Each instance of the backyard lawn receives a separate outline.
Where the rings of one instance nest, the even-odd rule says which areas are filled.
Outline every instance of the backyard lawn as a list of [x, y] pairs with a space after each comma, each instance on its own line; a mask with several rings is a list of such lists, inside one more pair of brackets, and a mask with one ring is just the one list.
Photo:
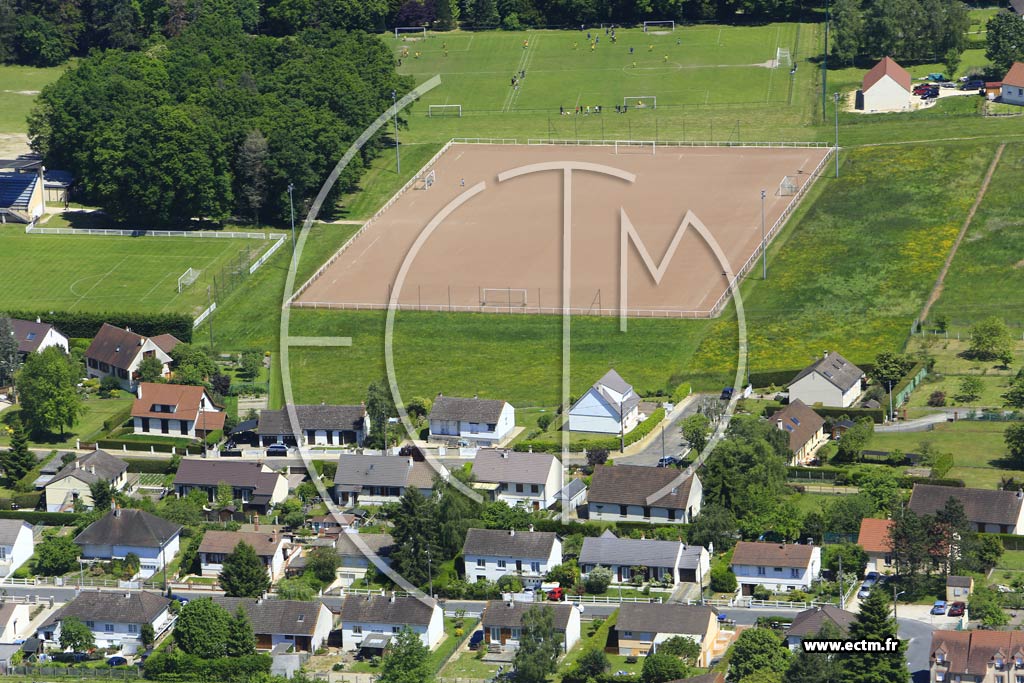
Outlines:
[[[92, 441], [102, 436], [103, 422], [123, 411], [133, 403], [133, 395], [119, 390], [116, 397], [103, 399], [94, 394], [87, 396], [83, 401], [84, 411], [73, 428], [62, 434], [54, 434], [41, 438], [33, 443], [59, 447], [74, 447], [76, 439], [84, 441]], [[15, 405], [0, 414], [0, 422], [8, 425], [10, 420], [20, 409]], [[0, 430], [0, 445], [8, 445], [10, 440], [6, 430]]]
[[490, 663], [478, 659], [475, 652], [469, 651], [461, 654], [453, 660], [442, 670], [441, 675], [446, 678], [459, 678], [492, 679], [497, 672], [498, 664]]

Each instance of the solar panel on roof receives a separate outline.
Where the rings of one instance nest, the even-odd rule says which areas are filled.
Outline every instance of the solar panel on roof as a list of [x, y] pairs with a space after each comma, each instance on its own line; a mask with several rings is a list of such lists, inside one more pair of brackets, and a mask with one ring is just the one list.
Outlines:
[[799, 419], [796, 417], [790, 417], [790, 419], [795, 425], [799, 426], [800, 424]]

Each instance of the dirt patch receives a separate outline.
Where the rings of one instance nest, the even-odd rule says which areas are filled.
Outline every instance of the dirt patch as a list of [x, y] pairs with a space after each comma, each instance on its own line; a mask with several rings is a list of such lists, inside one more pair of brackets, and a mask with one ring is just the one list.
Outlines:
[[1024, 268], [1024, 259], [1020, 260], [1013, 266], [1015, 270], [1016, 269]]
[[0, 158], [13, 159], [23, 155], [31, 153], [28, 136], [24, 134], [10, 133], [0, 133]]

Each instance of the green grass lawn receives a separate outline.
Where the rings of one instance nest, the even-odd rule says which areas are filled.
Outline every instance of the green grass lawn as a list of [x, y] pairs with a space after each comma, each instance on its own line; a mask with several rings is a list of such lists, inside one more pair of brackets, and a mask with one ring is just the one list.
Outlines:
[[446, 678], [462, 678], [489, 679], [493, 678], [499, 665], [482, 661], [476, 658], [476, 652], [466, 652], [461, 654], [442, 670], [441, 675]]
[[[949, 338], [934, 334], [915, 334], [909, 341], [907, 351], [912, 352], [922, 351], [935, 358], [934, 372], [946, 375], [976, 375], [1013, 377], [1024, 362], [1024, 341], [1015, 338], [1012, 351], [1015, 360], [1008, 369], [1003, 367], [999, 361], [980, 361], [963, 357], [961, 354], [969, 348], [968, 327], [951, 330]], [[955, 338], [959, 332], [962, 339]], [[1016, 337], [1016, 331], [1010, 330]]]
[[[906, 405], [912, 410], [916, 408], [921, 409], [928, 409], [927, 402], [931, 394], [936, 391], [941, 391], [945, 393], [947, 398], [946, 405], [952, 407], [962, 406], [978, 408], [987, 407], [1001, 408], [1003, 404], [1002, 394], [1007, 391], [1009, 384], [1009, 378], [1004, 376], [982, 376], [977, 378], [983, 383], [983, 390], [979, 398], [971, 400], [963, 400], [957, 398], [960, 393], [960, 384], [964, 376], [943, 376], [940, 380], [921, 384], [911, 395]], [[927, 412], [927, 410], [921, 410], [914, 413]]]
[[1017, 571], [1024, 571], [1024, 551], [1005, 550], [1002, 556], [996, 566], [997, 570], [1002, 569]]
[[[432, 675], [438, 672], [457, 647], [476, 627], [478, 619], [464, 618], [463, 635], [458, 637], [454, 633], [455, 629], [453, 617], [444, 617], [444, 629], [446, 637], [442, 640], [438, 647], [429, 653], [426, 664]], [[374, 673], [379, 671], [380, 667], [371, 666], [370, 661], [355, 662], [346, 668], [346, 671], [366, 673]]]
[[68, 66], [42, 68], [14, 65], [0, 65], [0, 133], [27, 133], [26, 119], [34, 103], [36, 95], [46, 85], [56, 80]]
[[[84, 412], [73, 428], [66, 431], [63, 435], [54, 434], [43, 437], [33, 443], [41, 445], [74, 447], [76, 439], [91, 441], [101, 437], [103, 421], [122, 411], [133, 402], [134, 397], [126, 392], [118, 391], [118, 396], [107, 399], [98, 398], [94, 393], [83, 400]], [[6, 424], [21, 409], [15, 406], [4, 411], [0, 417], [0, 422]], [[9, 445], [9, 437], [4, 430], [0, 430], [0, 445]]]

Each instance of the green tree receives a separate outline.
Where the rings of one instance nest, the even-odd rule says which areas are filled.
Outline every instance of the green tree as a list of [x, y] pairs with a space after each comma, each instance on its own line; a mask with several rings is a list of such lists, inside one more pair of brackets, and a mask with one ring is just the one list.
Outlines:
[[1009, 457], [1014, 466], [1019, 468], [1024, 466], [1024, 423], [1011, 423], [1004, 432], [1004, 439], [1008, 452]]
[[959, 381], [958, 389], [957, 400], [963, 403], [971, 403], [980, 398], [985, 386], [980, 378], [973, 376], [965, 376]]
[[590, 646], [581, 655], [577, 661], [575, 674], [577, 679], [585, 681], [585, 680], [599, 677], [609, 670], [611, 666], [607, 656], [599, 647]]
[[204, 491], [197, 491], [204, 499], [200, 501], [191, 496], [181, 498], [170, 496], [164, 498], [157, 504], [156, 515], [183, 526], [197, 526], [203, 522], [203, 506], [206, 502]]
[[861, 493], [870, 499], [876, 512], [888, 511], [901, 497], [900, 481], [898, 476], [892, 468], [871, 467], [863, 471], [856, 480]]
[[71, 363], [60, 347], [51, 346], [38, 353], [30, 354], [17, 374], [16, 387], [20, 397], [22, 409], [20, 415], [32, 432], [43, 433], [58, 430], [63, 436], [65, 428], [72, 428], [83, 411], [81, 399], [76, 386], [77, 378], [73, 376]]
[[250, 381], [254, 381], [258, 377], [263, 366], [262, 355], [253, 351], [246, 351], [241, 354], [241, 371]]
[[946, 72], [949, 79], [954, 79], [961, 63], [961, 56], [962, 52], [956, 48], [949, 48], [943, 56], [943, 62], [946, 68]]
[[225, 557], [222, 570], [219, 576], [219, 581], [227, 597], [259, 597], [270, 588], [270, 579], [266, 569], [252, 546], [241, 540], [233, 551]]
[[61, 632], [59, 640], [61, 648], [65, 650], [71, 649], [74, 652], [84, 652], [94, 647], [95, 643], [91, 629], [76, 617], [71, 616], [61, 619]]
[[708, 548], [713, 547], [716, 552], [724, 552], [730, 549], [735, 545], [737, 524], [735, 516], [732, 512], [718, 505], [708, 505], [703, 507], [691, 525], [687, 533], [688, 542]]
[[143, 382], [160, 382], [163, 378], [163, 371], [164, 367], [162, 361], [154, 355], [144, 357], [140, 363], [138, 368], [139, 380]]
[[867, 554], [861, 546], [850, 543], [826, 545], [823, 550], [822, 566], [837, 575], [841, 559], [844, 574], [855, 574], [858, 578], [862, 576], [868, 560]]
[[980, 620], [983, 625], [992, 628], [996, 628], [1006, 625], [1009, 620], [1007, 615], [1000, 604], [999, 597], [995, 591], [985, 586], [976, 586], [970, 595], [968, 607], [971, 618]]
[[149, 648], [155, 643], [155, 630], [151, 623], [148, 622], [141, 625], [140, 630], [140, 640], [144, 648]]
[[398, 635], [384, 657], [378, 679], [379, 683], [426, 683], [433, 677], [428, 664], [429, 649], [422, 643], [419, 636], [406, 626]]
[[640, 679], [642, 683], [664, 683], [668, 681], [677, 680], [687, 677], [692, 673], [692, 669], [678, 657], [670, 654], [663, 653], [659, 651], [647, 655], [644, 660]]
[[467, 4], [468, 10], [466, 14], [466, 18], [469, 24], [475, 28], [497, 27], [499, 23], [499, 17], [496, 4], [496, 0], [468, 0]]
[[7, 386], [12, 383], [20, 364], [19, 349], [9, 318], [0, 316], [0, 386]]
[[896, 385], [912, 367], [913, 361], [905, 355], [886, 351], [876, 355], [874, 366], [870, 376], [888, 391], [890, 385]]
[[696, 665], [699, 659], [701, 653], [700, 646], [693, 639], [683, 636], [674, 636], [664, 641], [658, 645], [657, 652], [666, 655], [670, 655], [681, 658], [685, 664]]
[[998, 68], [1005, 71], [1009, 69], [1013, 62], [1024, 59], [1024, 18], [1020, 18], [1012, 12], [1003, 10], [995, 14], [986, 24], [986, 58]]
[[215, 505], [219, 508], [223, 508], [231, 506], [234, 502], [233, 491], [233, 487], [225, 481], [220, 481], [217, 485], [215, 500]]
[[[608, 449], [600, 448], [590, 449], [586, 452], [587, 463], [591, 468], [604, 465], [607, 462], [609, 455]], [[550, 417], [548, 414], [542, 417]], [[550, 418], [548, 422], [550, 425]], [[546, 426], [542, 428], [546, 429]]]
[[832, 5], [832, 23], [833, 27], [831, 47], [832, 57], [849, 66], [860, 52], [863, 39], [864, 23], [861, 5], [861, 0], [836, 0]]
[[228, 623], [225, 644], [225, 654], [229, 657], [239, 657], [256, 654], [256, 639], [253, 628], [244, 607], [239, 605], [234, 615]]
[[726, 564], [719, 564], [711, 568], [710, 577], [710, 587], [712, 591], [719, 593], [735, 593], [738, 583], [735, 575]]
[[759, 671], [784, 673], [790, 664], [791, 654], [777, 633], [767, 628], [751, 628], [742, 632], [734, 644], [727, 679], [731, 683], [740, 681]]
[[419, 397], [413, 397], [406, 405], [406, 411], [412, 420], [421, 420], [427, 417], [431, 411], [432, 403], [430, 399]]
[[416, 487], [407, 487], [399, 502], [398, 507], [392, 518], [393, 525], [392, 534], [395, 541], [395, 548], [392, 557], [396, 570], [404, 577], [415, 585], [425, 585], [428, 581], [431, 561], [436, 567], [442, 558], [436, 544], [437, 523], [433, 514], [434, 510], [432, 506]]
[[277, 594], [279, 599], [287, 600], [306, 601], [313, 601], [317, 596], [317, 592], [310, 584], [310, 583], [302, 578], [286, 578], [279, 581], [277, 587]]
[[367, 441], [371, 443], [371, 447], [380, 448], [387, 446], [387, 433], [388, 419], [397, 415], [389, 385], [385, 378], [370, 384], [367, 391], [366, 408], [370, 421], [370, 433], [367, 437]]
[[862, 450], [868, 446], [874, 431], [874, 424], [870, 417], [858, 418], [853, 426], [843, 433], [839, 443], [836, 459], [843, 462], [860, 462]]
[[520, 642], [512, 663], [516, 673], [516, 680], [522, 683], [544, 683], [549, 675], [555, 673], [557, 666], [557, 660], [561, 652], [562, 637], [555, 632], [553, 625], [553, 608], [541, 605], [535, 605], [526, 610], [522, 615]]
[[894, 516], [889, 536], [892, 547], [892, 554], [897, 576], [916, 576], [925, 565], [928, 560], [928, 530], [923, 519], [908, 509], [904, 509]]
[[1002, 395], [1006, 406], [1019, 409], [1024, 407], [1024, 379], [1020, 378], [1015, 378], [1007, 392]]
[[1002, 540], [998, 536], [986, 535], [978, 536], [977, 542], [974, 548], [973, 558], [979, 570], [983, 572], [987, 572], [996, 566], [1001, 558], [1005, 550]]
[[19, 418], [16, 414], [10, 422], [11, 434], [11, 447], [0, 456], [0, 463], [11, 487], [28, 474], [37, 465], [37, 460], [28, 447], [28, 437]]
[[109, 510], [113, 501], [114, 491], [108, 480], [100, 479], [89, 485], [90, 495], [93, 501], [93, 509], [98, 510]]
[[460, 5], [458, 0], [438, 0], [437, 5], [436, 27], [440, 30], [449, 30], [457, 28], [457, 24], [460, 14]]
[[[832, 654], [807, 652], [800, 650], [785, 673], [784, 680], [788, 683], [825, 683], [842, 680], [841, 662], [837, 656]], [[835, 640], [843, 638], [843, 634], [832, 622], [825, 620], [815, 638], [822, 640]]]
[[580, 571], [576, 560], [571, 559], [551, 568], [545, 577], [545, 580], [551, 582], [557, 582], [563, 589], [568, 590], [573, 588], [579, 583], [580, 577]]
[[[883, 682], [900, 683], [910, 681], [902, 644], [893, 652], [860, 652], [848, 653], [843, 661], [843, 680], [853, 683], [879, 683]], [[887, 591], [876, 590], [860, 603], [860, 610], [849, 629], [849, 639], [854, 640], [899, 643], [895, 621], [891, 616], [891, 609], [887, 597]]]
[[700, 413], [696, 413], [689, 416], [682, 421], [681, 432], [694, 451], [699, 453], [703, 450], [708, 441], [711, 431], [711, 424], [708, 417]]
[[201, 598], [190, 601], [181, 608], [173, 633], [175, 643], [186, 653], [205, 659], [224, 657], [232, 618], [228, 612], [208, 598]]
[[253, 223], [259, 224], [260, 211], [266, 200], [268, 173], [267, 163], [269, 152], [268, 140], [258, 128], [248, 132], [238, 151], [236, 164], [235, 191], [239, 201], [239, 207], [252, 217]]
[[60, 576], [78, 568], [79, 547], [70, 536], [49, 536], [37, 545], [35, 550], [36, 558], [35, 568], [37, 573], [44, 576]]
[[106, 375], [101, 379], [98, 394], [100, 398], [107, 399], [115, 396], [121, 389], [121, 384], [119, 379], [114, 375]]
[[603, 594], [608, 588], [611, 583], [613, 576], [613, 572], [608, 568], [601, 566], [596, 566], [588, 573], [584, 583], [584, 587], [587, 592], [593, 594]]
[[[1006, 356], [1012, 356], [1013, 339], [1004, 321], [995, 316], [991, 316], [976, 323], [970, 328], [969, 347], [965, 355], [980, 360], [989, 360], [1000, 359]], [[1017, 19], [1018, 23], [1023, 20]]]
[[306, 571], [310, 572], [321, 582], [325, 584], [331, 584], [336, 578], [336, 572], [340, 565], [340, 558], [333, 548], [321, 546], [314, 548], [308, 557], [306, 567]]
[[859, 534], [862, 518], [872, 516], [875, 511], [875, 502], [865, 494], [858, 494], [842, 496], [836, 498], [826, 505], [825, 512], [826, 531], [841, 534]]

